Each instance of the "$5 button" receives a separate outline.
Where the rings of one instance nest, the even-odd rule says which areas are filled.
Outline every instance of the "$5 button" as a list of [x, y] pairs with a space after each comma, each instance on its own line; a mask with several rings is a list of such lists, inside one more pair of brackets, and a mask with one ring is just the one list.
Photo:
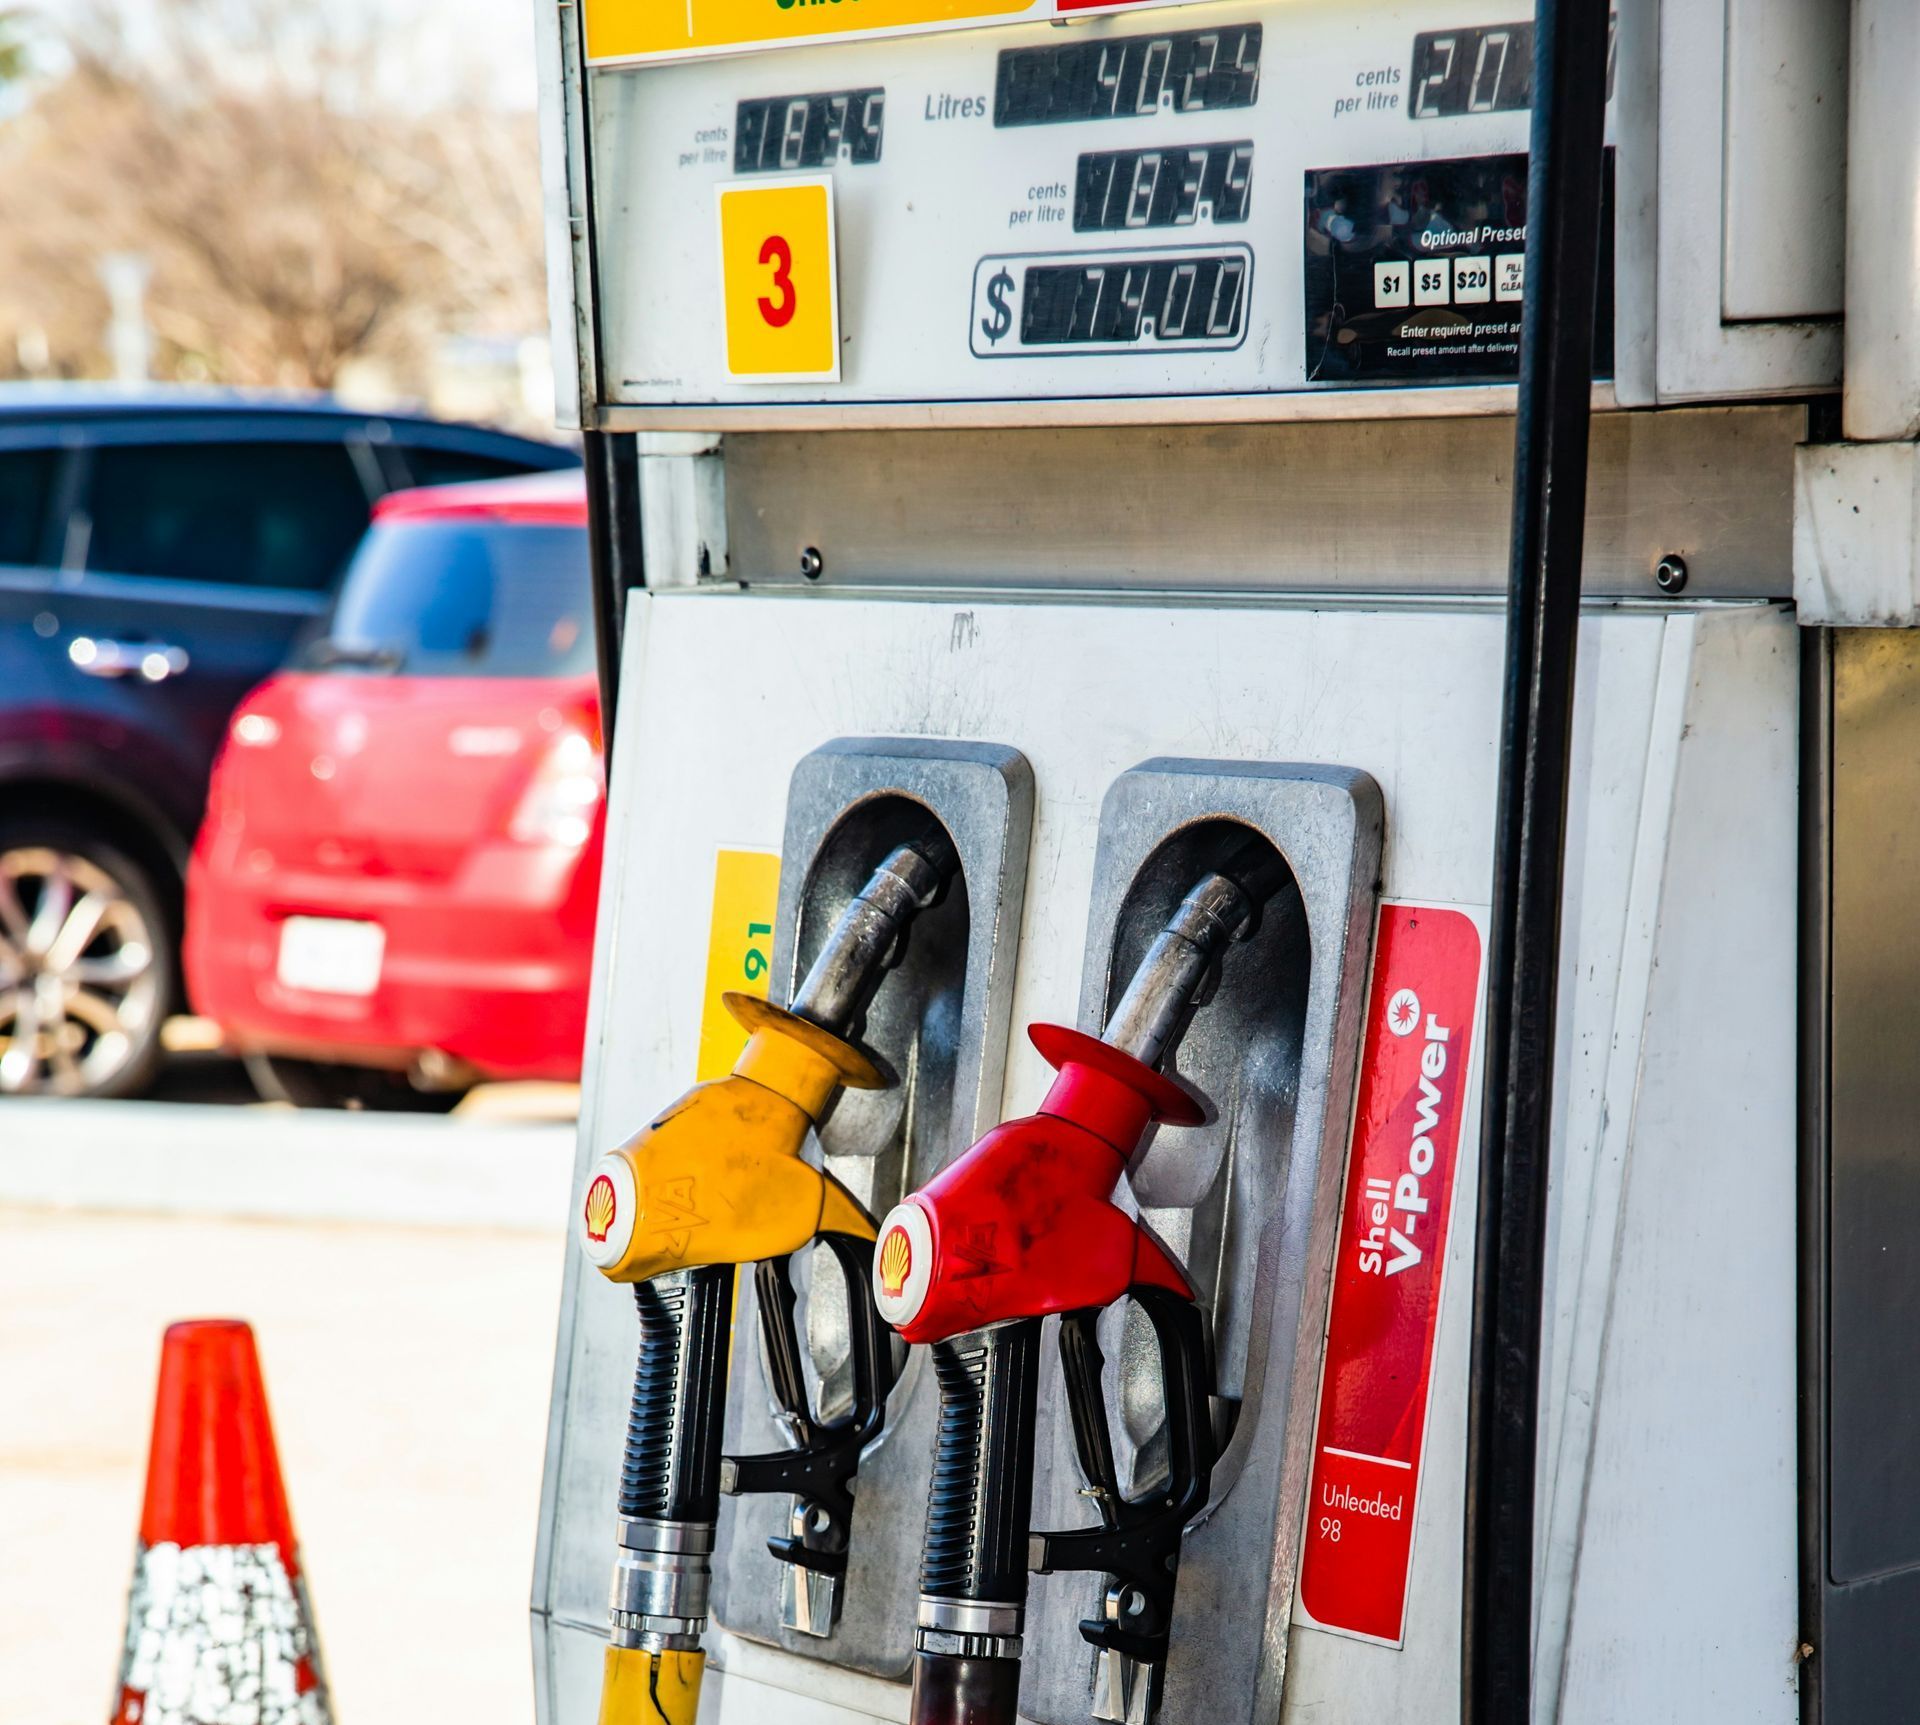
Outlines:
[[840, 352], [832, 179], [822, 176], [722, 185], [717, 192], [726, 364], [730, 376], [759, 381], [838, 380]]

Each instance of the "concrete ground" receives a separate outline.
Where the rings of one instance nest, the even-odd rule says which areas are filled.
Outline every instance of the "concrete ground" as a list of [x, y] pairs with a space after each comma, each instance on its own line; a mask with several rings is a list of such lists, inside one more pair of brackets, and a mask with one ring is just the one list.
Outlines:
[[[10, 1725], [99, 1725], [111, 1707], [144, 1473], [160, 1335], [168, 1322], [187, 1316], [244, 1316], [257, 1331], [282, 1458], [340, 1725], [418, 1725], [423, 1719], [529, 1725], [532, 1713], [527, 1606], [560, 1275], [570, 1132], [562, 1126], [411, 1121], [411, 1135], [369, 1118], [246, 1108], [244, 1134], [231, 1106], [0, 1105], [0, 1716]], [[83, 1179], [64, 1179], [50, 1197], [28, 1176], [70, 1145], [126, 1140], [112, 1174], [150, 1166], [168, 1143], [199, 1129], [188, 1213], [129, 1213]], [[431, 1192], [469, 1148], [490, 1181], [457, 1228], [392, 1221], [392, 1185]], [[220, 1157], [231, 1154], [235, 1189], [263, 1220], [222, 1215]], [[339, 1180], [316, 1180], [315, 1165], [337, 1142]], [[300, 1213], [326, 1184], [328, 1221]], [[525, 1174], [501, 1171], [525, 1147]]]

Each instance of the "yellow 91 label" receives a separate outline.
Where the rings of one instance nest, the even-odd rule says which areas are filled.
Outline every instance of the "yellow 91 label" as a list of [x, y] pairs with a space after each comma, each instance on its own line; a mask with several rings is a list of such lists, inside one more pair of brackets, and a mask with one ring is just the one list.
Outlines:
[[725, 992], [736, 990], [766, 998], [769, 988], [773, 927], [777, 908], [780, 862], [779, 854], [760, 851], [721, 849], [716, 854], [713, 904], [697, 1061], [696, 1079], [701, 1082], [728, 1074], [746, 1043], [746, 1033], [727, 1012], [721, 999]]
[[765, 382], [838, 379], [840, 350], [832, 179], [820, 176], [719, 186], [717, 193], [727, 372], [735, 378]]

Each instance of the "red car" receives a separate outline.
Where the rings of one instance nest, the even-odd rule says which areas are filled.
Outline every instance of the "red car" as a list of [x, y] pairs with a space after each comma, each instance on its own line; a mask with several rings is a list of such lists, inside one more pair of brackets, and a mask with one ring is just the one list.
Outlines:
[[196, 1008], [221, 1026], [265, 1093], [308, 1105], [444, 1109], [480, 1079], [579, 1077], [604, 826], [604, 794], [582, 478], [576, 471], [396, 493], [379, 504], [322, 635], [240, 704], [217, 762], [187, 881], [185, 964]]

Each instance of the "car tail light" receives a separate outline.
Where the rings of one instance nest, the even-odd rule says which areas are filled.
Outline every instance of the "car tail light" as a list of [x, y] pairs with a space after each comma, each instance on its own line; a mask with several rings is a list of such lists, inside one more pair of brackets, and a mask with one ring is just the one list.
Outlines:
[[584, 731], [568, 728], [553, 739], [514, 811], [509, 827], [510, 837], [522, 842], [552, 844], [577, 848], [586, 844], [592, 832], [594, 811], [603, 793], [602, 761], [592, 738]]

